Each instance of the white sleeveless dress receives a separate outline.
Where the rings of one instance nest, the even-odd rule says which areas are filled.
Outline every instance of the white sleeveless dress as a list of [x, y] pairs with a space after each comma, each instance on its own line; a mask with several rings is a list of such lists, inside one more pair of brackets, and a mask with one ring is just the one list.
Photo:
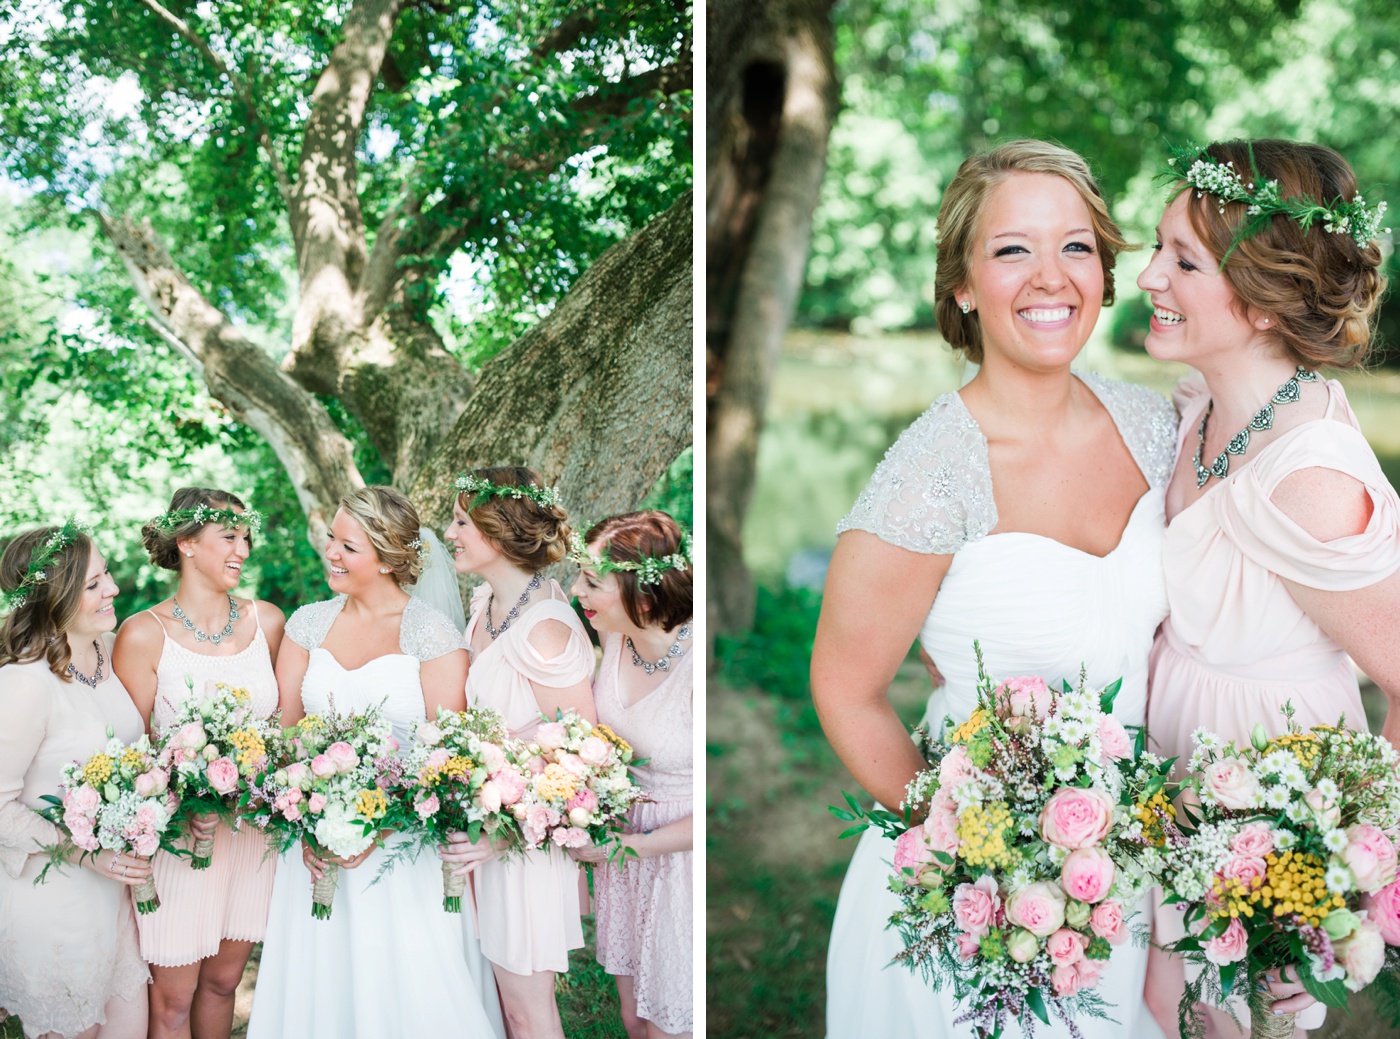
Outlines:
[[[440, 859], [424, 852], [414, 862], [403, 862], [373, 884], [385, 852], [376, 849], [357, 869], [340, 871], [331, 919], [318, 921], [311, 916], [312, 881], [298, 845], [283, 855], [278, 867], [248, 1035], [253, 1039], [310, 1036], [375, 1039], [444, 1036], [480, 1039], [505, 1035], [491, 967], [464, 939], [459, 917], [443, 912]], [[411, 598], [402, 615], [399, 653], [377, 658], [348, 671], [321, 644], [347, 601], [342, 597], [300, 608], [288, 622], [285, 635], [311, 654], [301, 691], [307, 713], [351, 712], [384, 702], [383, 710], [400, 745], [407, 749], [415, 729], [426, 719], [419, 664], [460, 648], [460, 636], [449, 620], [422, 600]]]
[[[957, 393], [943, 394], [896, 442], [837, 531], [866, 530], [908, 551], [954, 555], [919, 637], [948, 681], [929, 701], [926, 717], [935, 733], [946, 716], [965, 721], [975, 707], [977, 671], [972, 642], [979, 639], [989, 673], [995, 677], [1038, 675], [1050, 681], [1076, 680], [1082, 663], [1093, 686], [1124, 680], [1113, 713], [1127, 726], [1144, 723], [1148, 653], [1168, 606], [1161, 564], [1165, 492], [1173, 456], [1175, 416], [1170, 404], [1155, 392], [1095, 375], [1075, 373], [1106, 407], [1150, 487], [1133, 509], [1117, 547], [1101, 558], [1040, 535], [1019, 532], [991, 533], [997, 523], [986, 440]], [[840, 893], [827, 957], [827, 1028], [830, 1039], [880, 1036], [889, 1039], [934, 1039], [973, 1035], [970, 1025], [953, 1025], [964, 1011], [947, 991], [934, 990], [915, 972], [890, 962], [902, 947], [897, 931], [884, 926], [900, 902], [887, 886], [895, 844], [870, 830], [860, 840]], [[1115, 1022], [1087, 1019], [1077, 1022], [1086, 1039], [1155, 1036], [1156, 1030], [1141, 1001], [1148, 952], [1129, 943], [1115, 949], [1096, 989], [1112, 1003]], [[1062, 1036], [1067, 1030], [1036, 1023], [1036, 1036]], [[1010, 1039], [1022, 1034], [1014, 1021], [1003, 1034]], [[1145, 912], [1132, 923], [1147, 924]]]

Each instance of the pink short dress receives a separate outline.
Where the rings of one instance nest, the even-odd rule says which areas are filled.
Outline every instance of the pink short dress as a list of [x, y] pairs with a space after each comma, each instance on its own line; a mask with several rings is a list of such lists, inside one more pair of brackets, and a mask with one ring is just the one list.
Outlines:
[[[633, 977], [638, 1015], [670, 1035], [693, 1031], [692, 993], [693, 989], [693, 852], [686, 851], [629, 861], [623, 866], [603, 864], [594, 868], [598, 960], [609, 974]], [[630, 706], [623, 704], [619, 688], [620, 668], [633, 666], [620, 634], [610, 633], [603, 637], [604, 652], [594, 688], [599, 720], [632, 744], [636, 758], [649, 759], [634, 774], [651, 799], [634, 806], [626, 828], [631, 832], [650, 831], [693, 814], [693, 655], [680, 658], [661, 684]]]
[[[569, 950], [583, 947], [578, 864], [560, 849], [553, 847], [484, 863], [474, 874], [481, 951], [492, 963], [522, 976], [541, 971], [567, 972]], [[543, 719], [530, 682], [561, 689], [591, 679], [595, 659], [591, 642], [556, 581], [548, 581], [549, 598], [524, 611], [498, 638], [472, 657], [466, 688], [468, 704], [500, 710], [512, 736], [528, 740]], [[558, 620], [570, 628], [571, 635], [563, 653], [545, 660], [528, 641], [530, 630], [545, 620]], [[468, 647], [484, 615], [489, 588], [483, 584], [474, 594], [465, 637]], [[464, 927], [472, 927], [470, 914], [463, 914]]]
[[[257, 942], [264, 936], [277, 859], [267, 855], [267, 837], [254, 827], [245, 826], [236, 831], [221, 822], [217, 828], [210, 867], [200, 871], [192, 870], [188, 859], [160, 851], [153, 859], [153, 869], [162, 909], [138, 917], [142, 954], [149, 963], [167, 968], [195, 963], [217, 953], [222, 940]], [[195, 694], [202, 694], [210, 683], [218, 682], [248, 690], [256, 713], [269, 718], [278, 708], [278, 693], [268, 643], [259, 623], [250, 645], [232, 656], [213, 656], [197, 653], [171, 639], [161, 618], [152, 613], [166, 634], [157, 671], [157, 690], [152, 719], [156, 731], [173, 720], [178, 704], [190, 694], [185, 678], [192, 678]]]
[[0, 667], [0, 1005], [22, 1020], [26, 1037], [52, 1032], [71, 1037], [105, 1020], [105, 1006], [114, 995], [129, 1000], [139, 997], [150, 977], [138, 947], [134, 908], [128, 887], [74, 863], [50, 872], [42, 885], [34, 882], [47, 861], [39, 846], [59, 844], [63, 832], [37, 814], [43, 795], [57, 795], [63, 766], [102, 751], [110, 732], [127, 744], [136, 741], [144, 730], [142, 719], [120, 680], [110, 672], [112, 638], [104, 637], [107, 679], [94, 687], [56, 677], [44, 660]]

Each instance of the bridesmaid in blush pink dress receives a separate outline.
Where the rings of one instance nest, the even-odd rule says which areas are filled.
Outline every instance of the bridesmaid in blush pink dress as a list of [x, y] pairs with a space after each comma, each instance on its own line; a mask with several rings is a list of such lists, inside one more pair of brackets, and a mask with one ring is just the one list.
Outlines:
[[[1364, 232], [1329, 232], [1319, 222], [1304, 230], [1287, 214], [1273, 215], [1256, 234], [1243, 235], [1247, 203], [1225, 201], [1193, 184], [1169, 204], [1158, 227], [1158, 253], [1139, 280], [1155, 308], [1146, 347], [1156, 357], [1187, 362], [1199, 372], [1179, 386], [1178, 457], [1167, 497], [1163, 558], [1171, 613], [1156, 637], [1150, 664], [1149, 731], [1164, 756], [1190, 759], [1192, 732], [1201, 727], [1239, 742], [1259, 723], [1275, 735], [1286, 725], [1280, 707], [1291, 702], [1297, 723], [1366, 725], [1352, 660], [1377, 682], [1391, 702], [1384, 734], [1400, 743], [1400, 638], [1400, 504], [1357, 425], [1340, 384], [1317, 376], [1316, 368], [1358, 365], [1370, 339], [1369, 323], [1383, 288], [1379, 249]], [[1250, 170], [1278, 183], [1282, 198], [1353, 199], [1358, 189], [1350, 167], [1332, 150], [1280, 140], [1213, 144], [1200, 157], [1206, 168]], [[1180, 961], [1154, 949], [1147, 999], [1164, 1030], [1173, 1030], [1184, 977]], [[1274, 984], [1275, 1011], [1296, 1013], [1313, 1003], [1296, 982]], [[1157, 940], [1166, 941], [1181, 934], [1179, 913], [1158, 910]], [[1227, 1017], [1212, 1013], [1213, 1034], [1239, 1034]]]
[[[465, 638], [471, 659], [466, 685], [467, 703], [500, 710], [513, 737], [528, 739], [545, 716], [553, 718], [558, 710], [573, 710], [590, 721], [596, 721], [591, 680], [595, 660], [590, 640], [556, 581], [544, 579], [540, 571], [566, 557], [569, 527], [556, 495], [533, 470], [519, 466], [476, 469], [458, 479], [453, 521], [444, 534], [459, 572], [480, 574], [484, 581], [473, 597]], [[492, 963], [512, 1039], [562, 1039], [563, 1031], [555, 1000], [555, 975], [568, 969], [568, 951], [583, 946], [578, 867], [560, 848], [550, 847], [502, 861], [488, 843], [470, 844], [463, 833], [441, 851], [444, 861], [462, 864], [460, 872], [474, 872], [477, 923], [463, 913], [464, 928], [479, 927], [480, 949]]]
[[631, 513], [603, 520], [587, 531], [585, 550], [574, 555], [581, 568], [573, 590], [590, 623], [601, 636], [604, 650], [594, 689], [600, 722], [631, 743], [636, 757], [648, 762], [634, 771], [649, 799], [634, 806], [621, 843], [636, 855], [608, 862], [610, 847], [596, 846], [570, 850], [575, 859], [594, 863], [598, 961], [616, 978], [624, 1022], [630, 1039], [688, 1036], [692, 1033], [692, 916], [693, 688], [692, 579], [682, 533], [672, 517], [655, 511]]
[[[279, 694], [272, 666], [283, 634], [284, 616], [272, 603], [234, 598], [258, 520], [238, 498], [222, 490], [183, 487], [173, 495], [168, 512], [142, 527], [143, 543], [154, 564], [180, 575], [174, 596], [126, 620], [118, 636], [113, 664], [153, 733], [171, 722], [180, 703], [192, 693], [202, 697], [215, 681], [248, 690], [254, 710], [266, 718], [276, 712]], [[193, 837], [212, 832], [214, 844], [209, 867], [194, 871], [188, 859], [157, 851], [153, 865], [162, 904], [160, 912], [137, 917], [143, 956], [151, 964], [150, 1029], [151, 1039], [228, 1039], [232, 1026], [234, 995], [255, 942], [263, 940], [277, 860], [266, 855], [265, 835], [251, 826], [236, 831], [212, 818], [192, 825]]]

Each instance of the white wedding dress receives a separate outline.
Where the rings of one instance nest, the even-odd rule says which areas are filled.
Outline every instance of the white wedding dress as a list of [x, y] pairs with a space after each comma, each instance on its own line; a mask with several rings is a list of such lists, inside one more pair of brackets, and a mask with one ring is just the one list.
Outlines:
[[[461, 919], [443, 911], [440, 859], [424, 851], [414, 862], [402, 862], [373, 885], [385, 852], [377, 849], [357, 869], [341, 869], [330, 919], [318, 920], [311, 916], [312, 881], [298, 845], [283, 855], [276, 878], [248, 1034], [251, 1039], [314, 1037], [389, 1039], [448, 1036], [466, 1039], [503, 1039], [504, 1029], [493, 973], [478, 948], [464, 941]], [[288, 622], [285, 635], [310, 652], [310, 659], [301, 690], [306, 713], [351, 712], [384, 702], [383, 710], [401, 747], [407, 749], [415, 729], [426, 719], [419, 673], [420, 663], [460, 648], [460, 634], [444, 616], [420, 599], [411, 599], [403, 612], [399, 653], [377, 658], [354, 670], [345, 670], [321, 644], [344, 605], [344, 596], [300, 608]]]
[[[1126, 726], [1144, 723], [1147, 661], [1155, 630], [1168, 611], [1159, 551], [1164, 530], [1164, 494], [1173, 458], [1175, 417], [1169, 402], [1151, 391], [1091, 374], [1078, 375], [1106, 407], [1150, 487], [1133, 509], [1117, 547], [1102, 559], [1040, 535], [1017, 532], [991, 533], [997, 522], [986, 440], [957, 393], [942, 395], [893, 445], [839, 530], [864, 529], [899, 547], [922, 553], [953, 554], [953, 561], [918, 637], [947, 680], [930, 699], [925, 718], [937, 734], [945, 716], [964, 721], [975, 707], [977, 668], [972, 642], [979, 640], [988, 672], [994, 678], [1030, 675], [1076, 683], [1082, 663], [1093, 686], [1124, 680], [1113, 711]], [[914, 971], [890, 961], [902, 948], [898, 931], [884, 926], [900, 902], [888, 888], [894, 843], [869, 830], [861, 837], [841, 890], [827, 956], [827, 1028], [829, 1039], [940, 1039], [973, 1035], [970, 1025], [953, 1023], [968, 1008], [955, 1002], [950, 991], [934, 990]], [[1128, 942], [1116, 948], [1096, 988], [1112, 1005], [1113, 1022], [1087, 1018], [1077, 1022], [1086, 1039], [1159, 1035], [1142, 1001], [1147, 951]], [[1052, 1027], [1034, 1021], [1036, 1036], [1064, 1036], [1068, 1031], [1052, 1016]], [[1003, 1034], [1009, 1039], [1022, 1034], [1013, 1020]], [[1131, 922], [1148, 925], [1143, 911]]]

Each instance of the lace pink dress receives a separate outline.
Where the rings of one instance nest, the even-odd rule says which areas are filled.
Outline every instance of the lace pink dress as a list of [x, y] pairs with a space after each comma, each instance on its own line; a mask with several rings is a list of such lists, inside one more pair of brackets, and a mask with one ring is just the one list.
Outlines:
[[[693, 853], [686, 851], [627, 862], [626, 866], [600, 865], [594, 869], [598, 960], [609, 974], [633, 977], [638, 1015], [669, 1034], [692, 1032], [692, 917]], [[624, 705], [619, 690], [619, 668], [631, 665], [620, 634], [604, 635], [604, 653], [594, 688], [599, 720], [632, 744], [636, 757], [650, 760], [634, 774], [651, 799], [633, 807], [627, 828], [630, 832], [650, 831], [693, 814], [693, 658], [690, 654], [678, 661], [661, 685], [630, 706]]]
[[[267, 856], [266, 836], [250, 825], [235, 831], [221, 822], [217, 828], [210, 867], [201, 871], [192, 870], [188, 860], [160, 850], [153, 859], [153, 870], [162, 905], [159, 912], [138, 916], [142, 955], [152, 964], [170, 967], [194, 963], [217, 953], [221, 940], [260, 941], [264, 935], [276, 867], [276, 857]], [[242, 651], [225, 657], [196, 653], [171, 639], [167, 631], [157, 669], [157, 693], [152, 715], [153, 729], [160, 730], [173, 720], [178, 705], [190, 694], [185, 679], [191, 677], [195, 695], [203, 695], [210, 684], [218, 682], [248, 690], [254, 710], [264, 717], [272, 716], [278, 705], [278, 694], [269, 647], [259, 622], [254, 638]]]
[[[69, 1037], [105, 1020], [104, 1006], [112, 996], [138, 997], [149, 976], [138, 947], [135, 914], [127, 887], [74, 864], [50, 872], [44, 884], [33, 883], [46, 862], [38, 846], [58, 844], [61, 830], [38, 816], [42, 795], [58, 793], [61, 766], [96, 753], [106, 744], [108, 728], [124, 742], [134, 742], [144, 730], [140, 714], [115, 674], [94, 688], [75, 681], [61, 681], [43, 661], [0, 667], [0, 868], [0, 1006], [21, 1018], [28, 1038], [52, 1031]], [[112, 638], [104, 639], [109, 675]]]
[[[474, 874], [481, 949], [491, 962], [514, 974], [568, 970], [568, 950], [583, 947], [578, 865], [560, 849], [553, 847], [484, 863]], [[561, 689], [592, 678], [594, 661], [592, 645], [556, 581], [548, 581], [549, 598], [524, 611], [507, 630], [472, 658], [466, 688], [468, 705], [492, 707], [501, 712], [512, 737], [528, 739], [543, 719], [530, 682]], [[545, 660], [527, 639], [534, 626], [552, 618], [569, 626], [572, 634], [563, 652]], [[490, 589], [483, 584], [474, 594], [465, 637], [468, 647], [483, 617]], [[463, 914], [463, 927], [471, 927], [470, 916]]]

